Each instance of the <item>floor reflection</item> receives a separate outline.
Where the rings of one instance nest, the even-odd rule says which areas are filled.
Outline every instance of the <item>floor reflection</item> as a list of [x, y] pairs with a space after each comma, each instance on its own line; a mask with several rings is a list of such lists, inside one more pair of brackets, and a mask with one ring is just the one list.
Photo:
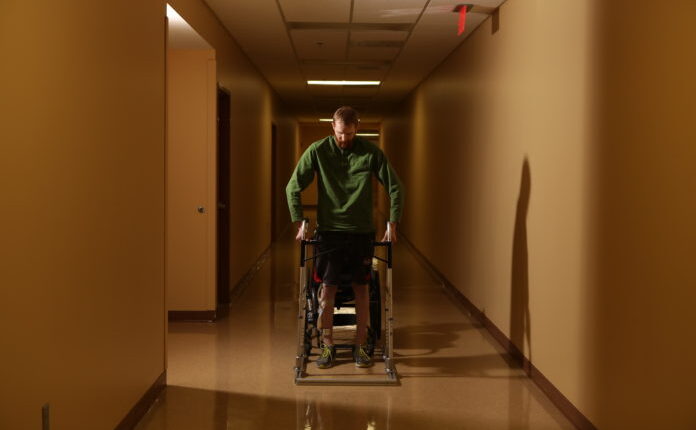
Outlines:
[[379, 430], [424, 428], [433, 429], [476, 428], [444, 418], [433, 417], [416, 410], [410, 411], [400, 410], [392, 412], [392, 398], [379, 392], [364, 392], [353, 396], [347, 401], [345, 393], [329, 392], [307, 392], [299, 394], [295, 400], [228, 392], [223, 392], [173, 386], [168, 386], [159, 397], [151, 410], [134, 430], [182, 430], [198, 429], [203, 430], [242, 429], [253, 430], [260, 429], [335, 430]]
[[[273, 245], [265, 263], [245, 288], [238, 293], [227, 317], [213, 324], [171, 323], [167, 341], [168, 357], [168, 386], [139, 425], [137, 430], [246, 429], [567, 429], [574, 428], [513, 362], [491, 336], [457, 307], [404, 245], [396, 245], [394, 252], [394, 279], [395, 357], [401, 385], [396, 387], [294, 386], [292, 371], [297, 344], [296, 330], [299, 248], [292, 238], [292, 231], [287, 230], [282, 239]], [[355, 372], [354, 366], [346, 360], [333, 371], [345, 373]]]
[[359, 429], [366, 430], [386, 429], [390, 428], [390, 421], [391, 401], [389, 396], [362, 396], [362, 401], [353, 404], [348, 408], [342, 400], [345, 395], [338, 395], [334, 393], [305, 393], [304, 397], [298, 397], [296, 402], [297, 408], [297, 430]]

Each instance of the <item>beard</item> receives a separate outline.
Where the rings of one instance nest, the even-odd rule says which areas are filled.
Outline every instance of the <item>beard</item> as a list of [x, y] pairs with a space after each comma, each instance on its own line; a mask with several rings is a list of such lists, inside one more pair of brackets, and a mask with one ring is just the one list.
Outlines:
[[337, 141], [338, 146], [342, 149], [350, 148], [352, 145], [353, 141], [352, 139], [343, 142]]

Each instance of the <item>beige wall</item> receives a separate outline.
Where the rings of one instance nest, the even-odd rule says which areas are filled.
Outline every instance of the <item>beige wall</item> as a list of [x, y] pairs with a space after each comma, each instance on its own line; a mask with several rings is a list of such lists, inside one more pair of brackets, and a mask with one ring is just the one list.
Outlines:
[[602, 13], [598, 17], [596, 72], [598, 76], [593, 112], [596, 122], [592, 147], [593, 171], [591, 206], [593, 213], [591, 261], [591, 276], [587, 294], [592, 304], [592, 339], [589, 343], [594, 400], [603, 428], [659, 428], [696, 429], [696, 410], [694, 406], [696, 345], [693, 341], [696, 324], [696, 273], [693, 268], [696, 257], [696, 129], [694, 119], [696, 108], [696, 58], [694, 54], [696, 2], [689, 0], [670, 0], [668, 8], [659, 8], [649, 1], [620, 1], [602, 2]]
[[[166, 198], [166, 310], [216, 310], [216, 220], [217, 214], [216, 173], [217, 163], [216, 102], [217, 92], [215, 50], [172, 50], [167, 51], [167, 107]], [[205, 212], [201, 213], [196, 210], [200, 206], [205, 207]]]
[[[204, 2], [200, 0], [173, 0], [169, 3], [216, 51], [218, 82], [231, 93], [231, 203], [230, 207], [231, 245], [231, 258], [230, 279], [233, 284], [237, 282], [270, 244], [271, 232], [271, 166], [271, 126], [274, 121], [278, 126], [279, 146], [284, 147], [294, 145], [296, 122], [283, 108], [276, 95], [262, 76], [250, 62]], [[283, 223], [282, 215], [277, 219]], [[276, 208], [283, 204], [277, 202]]]
[[285, 188], [296, 163], [296, 159], [297, 146], [299, 146], [299, 127], [296, 121], [292, 118], [279, 114], [275, 114], [275, 123], [277, 127], [277, 138], [275, 158], [276, 162], [274, 192], [275, 203], [274, 226], [277, 237], [283, 233], [290, 223], [290, 218], [285, 191]]
[[696, 203], [692, 197], [696, 182], [693, 166], [696, 136], [689, 117], [693, 115], [695, 59], [682, 48], [696, 38], [688, 17], [695, 15], [696, 3], [685, 0], [670, 3], [670, 8], [658, 11], [649, 1], [588, 2], [548, 0], [510, 0], [501, 7], [497, 33], [489, 19], [412, 94], [406, 108], [383, 123], [384, 145], [408, 191], [402, 229], [420, 251], [518, 346], [541, 372], [600, 429], [690, 428], [696, 417], [690, 405], [696, 380], [690, 368], [696, 357], [690, 330], [696, 319], [687, 307], [696, 301], [696, 274], [686, 269], [694, 256]]
[[89, 2], [69, 0], [61, 2], [0, 1], [0, 95], [0, 150], [2, 210], [0, 230], [0, 428], [18, 430], [41, 428], [41, 406], [50, 401], [52, 429], [112, 430], [165, 369], [164, 338], [164, 93], [164, 2]]
[[[2, 217], [0, 312], [0, 428], [17, 430], [41, 428], [41, 405], [51, 402], [51, 428], [112, 430], [165, 370], [164, 208], [165, 172], [165, 2], [23, 2], [11, 0], [0, 2], [0, 49], [3, 65], [0, 69], [0, 163], [5, 180], [1, 181]], [[284, 111], [266, 82], [248, 61], [201, 0], [179, 0], [171, 4], [217, 50], [219, 80], [232, 94], [232, 166], [233, 226], [245, 225], [232, 231], [232, 282], [236, 282], [268, 245], [270, 234], [270, 122], [277, 121], [284, 139], [294, 139], [296, 124]], [[296, 141], [283, 143], [294, 148]]]

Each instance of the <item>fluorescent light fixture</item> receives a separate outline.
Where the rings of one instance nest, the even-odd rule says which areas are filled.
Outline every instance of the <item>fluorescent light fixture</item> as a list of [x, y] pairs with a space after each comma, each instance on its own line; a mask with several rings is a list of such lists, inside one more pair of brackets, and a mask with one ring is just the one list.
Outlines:
[[382, 81], [348, 81], [344, 80], [340, 81], [320, 80], [308, 80], [306, 84], [313, 85], [336, 85], [343, 86], [350, 85], [369, 86], [380, 85]]
[[356, 136], [369, 137], [377, 137], [381, 135], [378, 133], [356, 133]]
[[[317, 121], [322, 122], [333, 122], [333, 118], [321, 118]], [[360, 119], [358, 119], [358, 122], [360, 122]]]

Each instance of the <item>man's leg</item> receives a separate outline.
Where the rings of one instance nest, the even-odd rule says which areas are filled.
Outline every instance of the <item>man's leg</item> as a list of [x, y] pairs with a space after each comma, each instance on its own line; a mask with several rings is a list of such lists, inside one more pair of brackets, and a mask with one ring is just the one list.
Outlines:
[[369, 292], [368, 285], [364, 284], [353, 284], [353, 289], [355, 293], [356, 319], [356, 343], [354, 351], [355, 366], [362, 368], [372, 366], [372, 360], [366, 347], [367, 333], [367, 327], [370, 315], [369, 302]]
[[370, 316], [369, 301], [369, 290], [367, 284], [359, 284], [353, 283], [353, 289], [355, 297], [356, 323], [356, 345], [364, 345], [367, 338], [367, 328]]
[[366, 346], [367, 336], [367, 328], [370, 317], [369, 298], [369, 282], [374, 252], [372, 241], [374, 235], [362, 235], [353, 245], [351, 251], [351, 266], [353, 270], [353, 287], [355, 298], [356, 322], [356, 334], [354, 354], [356, 367], [368, 367], [372, 365], [372, 361]]
[[330, 285], [322, 284], [322, 286], [319, 297], [319, 315], [318, 328], [320, 329], [323, 343], [330, 346], [334, 344], [332, 333], [333, 324], [334, 306], [335, 298], [337, 287]]

